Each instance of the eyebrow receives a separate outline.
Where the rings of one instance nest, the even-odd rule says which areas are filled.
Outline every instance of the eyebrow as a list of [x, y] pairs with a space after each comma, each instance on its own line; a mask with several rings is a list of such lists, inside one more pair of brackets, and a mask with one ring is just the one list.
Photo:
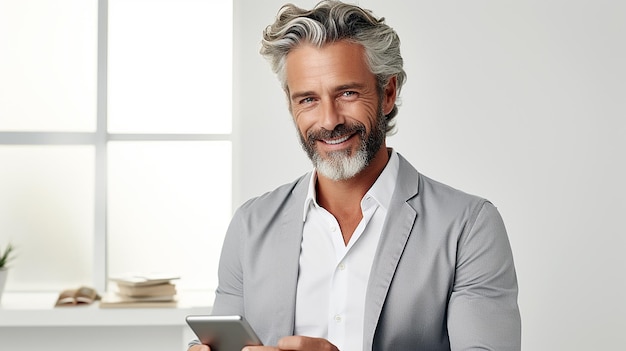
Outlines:
[[297, 92], [290, 95], [290, 99], [293, 101], [297, 100], [300, 98], [308, 97], [316, 94], [312, 91], [305, 91], [303, 92]]
[[339, 91], [347, 90], [352, 89], [361, 89], [365, 88], [366, 85], [362, 83], [354, 82], [352, 83], [346, 84], [339, 86], [336, 88], [335, 89], [336, 92]]

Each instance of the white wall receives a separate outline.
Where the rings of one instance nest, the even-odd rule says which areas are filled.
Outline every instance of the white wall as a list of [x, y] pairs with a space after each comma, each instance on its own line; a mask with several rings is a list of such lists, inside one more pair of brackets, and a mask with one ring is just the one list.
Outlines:
[[[466, 191], [486, 197], [496, 204], [504, 217], [514, 251], [520, 287], [519, 301], [523, 320], [523, 350], [588, 350], [615, 349], [626, 344], [626, 313], [624, 269], [626, 265], [626, 231], [621, 219], [626, 213], [626, 39], [626, 2], [603, 0], [468, 1], [374, 0], [359, 2], [385, 18], [400, 34], [408, 81], [402, 93], [403, 102], [398, 119], [399, 132], [387, 142], [410, 160], [422, 173]], [[311, 168], [298, 144], [283, 94], [267, 63], [257, 54], [262, 30], [272, 19], [284, 0], [235, 0], [234, 112], [239, 140], [234, 152], [240, 157], [235, 166], [235, 181], [241, 188], [234, 198], [235, 205], [288, 181]], [[295, 1], [303, 7], [311, 7], [316, 1]]]

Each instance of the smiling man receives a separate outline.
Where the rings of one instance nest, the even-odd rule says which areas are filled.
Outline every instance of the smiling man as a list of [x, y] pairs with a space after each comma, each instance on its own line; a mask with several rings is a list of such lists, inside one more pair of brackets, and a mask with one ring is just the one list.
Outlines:
[[375, 76], [370, 71], [361, 45], [344, 40], [318, 47], [310, 44], [302, 44], [288, 53], [285, 60], [287, 91], [291, 110], [302, 145], [316, 168], [316, 199], [320, 206], [335, 216], [346, 245], [363, 217], [360, 201], [379, 176], [389, 161], [389, 152], [385, 146], [385, 135], [386, 131], [385, 114], [389, 114], [395, 106], [397, 77], [390, 77], [380, 95]]
[[[504, 225], [496, 208], [487, 200], [461, 192], [422, 175], [396, 151], [386, 146], [386, 136], [393, 132], [397, 109], [396, 100], [405, 79], [398, 35], [387, 24], [360, 7], [335, 1], [323, 1], [310, 11], [286, 4], [279, 12], [275, 23], [265, 30], [261, 52], [270, 62], [282, 83], [302, 146], [313, 163], [314, 169], [293, 182], [247, 202], [235, 213], [225, 239], [219, 269], [219, 282], [212, 314], [245, 316], [266, 346], [245, 347], [249, 350], [335, 350], [350, 351], [373, 350], [395, 351], [416, 350], [520, 350], [520, 318], [517, 303], [517, 283], [511, 250]], [[206, 351], [210, 347], [191, 342], [190, 351]]]

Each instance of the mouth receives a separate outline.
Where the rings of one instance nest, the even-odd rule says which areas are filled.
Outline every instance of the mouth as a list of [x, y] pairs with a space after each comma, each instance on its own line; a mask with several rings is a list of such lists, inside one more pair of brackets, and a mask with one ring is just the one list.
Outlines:
[[348, 140], [352, 135], [345, 135], [345, 136], [335, 139], [325, 139], [319, 140], [327, 144], [331, 145], [335, 145], [340, 144]]

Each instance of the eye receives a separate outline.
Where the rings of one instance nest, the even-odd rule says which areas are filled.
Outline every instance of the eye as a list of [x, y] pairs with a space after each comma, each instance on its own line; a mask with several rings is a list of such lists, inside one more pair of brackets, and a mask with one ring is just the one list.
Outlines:
[[353, 91], [345, 91], [341, 93], [341, 96], [347, 98], [352, 98], [357, 96], [358, 94], [357, 92]]
[[299, 103], [300, 104], [309, 104], [313, 102], [314, 102], [314, 98], [310, 97], [306, 97], [306, 98], [300, 100]]

